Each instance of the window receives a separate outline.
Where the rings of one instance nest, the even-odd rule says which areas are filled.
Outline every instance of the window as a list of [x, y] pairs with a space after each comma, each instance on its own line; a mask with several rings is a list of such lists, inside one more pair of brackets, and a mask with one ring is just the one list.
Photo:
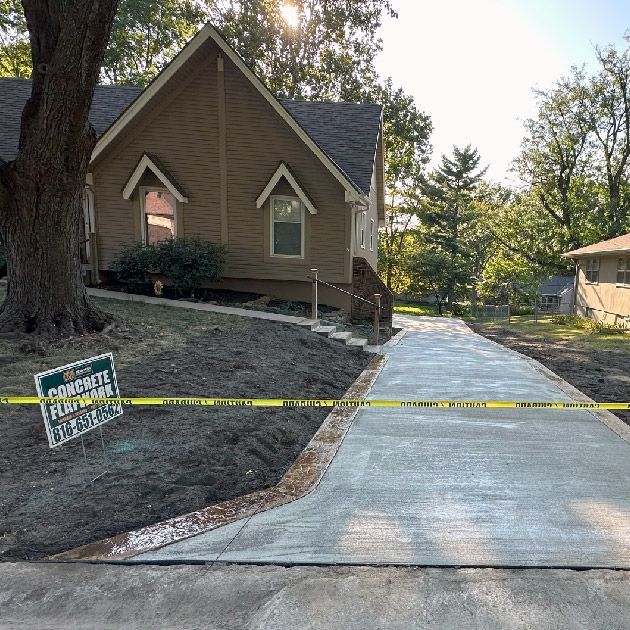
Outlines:
[[141, 188], [140, 193], [143, 221], [143, 240], [145, 244], [150, 245], [175, 237], [175, 221], [176, 201], [173, 195], [166, 190]]
[[370, 223], [370, 251], [374, 251], [375, 243], [375, 220], [371, 218]]
[[271, 256], [304, 258], [304, 207], [301, 201], [297, 198], [273, 196], [271, 200]]
[[597, 284], [599, 276], [599, 258], [593, 258], [586, 261], [586, 270], [585, 274], [587, 283]]
[[559, 309], [560, 305], [560, 297], [555, 295], [542, 295], [541, 302], [541, 311], [555, 311]]
[[619, 285], [630, 286], [630, 258], [618, 258], [617, 275], [617, 284]]
[[366, 226], [367, 214], [366, 210], [360, 213], [360, 229], [359, 240], [361, 248], [365, 248]]

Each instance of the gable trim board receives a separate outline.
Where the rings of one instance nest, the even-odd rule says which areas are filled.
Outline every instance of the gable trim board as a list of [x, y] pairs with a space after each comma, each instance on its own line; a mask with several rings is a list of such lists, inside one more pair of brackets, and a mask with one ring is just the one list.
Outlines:
[[304, 143], [340, 183], [344, 186], [346, 202], [355, 202], [368, 205], [369, 201], [365, 193], [352, 183], [338, 165], [332, 161], [304, 130], [250, 69], [238, 55], [212, 26], [206, 24], [199, 32], [148, 86], [106, 132], [99, 138], [92, 154], [93, 162], [137, 115], [168, 81], [208, 39], [212, 39], [226, 55], [274, 109], [287, 123]]
[[309, 197], [290, 170], [286, 163], [282, 161], [259, 196], [256, 201], [256, 207], [261, 208], [269, 197], [276, 186], [282, 177], [286, 179], [301, 201], [311, 214], [317, 214], [317, 210]]
[[178, 185], [156, 164], [156, 160], [145, 153], [142, 157], [133, 171], [122, 192], [123, 198], [127, 200], [131, 198], [146, 170], [150, 170], [161, 182], [170, 193], [181, 203], [187, 203], [188, 199]]

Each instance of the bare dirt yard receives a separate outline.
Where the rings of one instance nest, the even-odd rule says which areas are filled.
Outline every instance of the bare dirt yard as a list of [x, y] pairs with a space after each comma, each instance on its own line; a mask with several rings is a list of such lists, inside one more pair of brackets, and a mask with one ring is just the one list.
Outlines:
[[[468, 323], [473, 330], [512, 349], [537, 360], [593, 399], [599, 402], [630, 402], [630, 334], [619, 335], [590, 334], [581, 329], [551, 323], [548, 317], [535, 322], [531, 317], [514, 317], [510, 324]], [[630, 425], [630, 412], [613, 412], [626, 423]]]
[[[308, 442], [328, 413], [325, 409], [139, 407], [125, 408], [123, 415], [102, 426], [106, 453], [101, 450], [98, 428], [84, 435], [88, 464], [83, 458], [80, 438], [50, 450], [39, 408], [25, 405], [0, 408], [0, 560], [37, 559], [99, 539], [185, 513], [275, 484]], [[293, 397], [340, 398], [370, 360], [371, 356], [292, 325], [142, 304], [100, 300], [101, 307], [117, 315], [117, 324], [106, 332], [52, 344], [40, 344], [26, 339], [0, 338], [0, 394], [35, 395], [34, 374], [66, 363], [113, 351], [121, 396]]]

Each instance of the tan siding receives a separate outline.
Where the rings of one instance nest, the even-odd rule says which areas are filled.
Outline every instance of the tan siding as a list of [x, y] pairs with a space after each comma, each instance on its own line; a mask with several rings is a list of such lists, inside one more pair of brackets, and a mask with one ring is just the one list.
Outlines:
[[[227, 276], [292, 280], [304, 280], [312, 267], [320, 268], [320, 278], [336, 282], [348, 281], [350, 271], [346, 253], [347, 246], [345, 224], [346, 213], [350, 211], [345, 204], [343, 188], [321, 163], [232, 63], [226, 60], [225, 68], [227, 125], [229, 236]], [[306, 248], [311, 253], [303, 261], [269, 258], [268, 202], [258, 210], [255, 201], [281, 162], [285, 160], [319, 211], [316, 215], [307, 215], [307, 229], [311, 238]]]
[[[319, 267], [321, 279], [337, 282], [351, 282], [350, 257], [349, 208], [345, 202], [343, 187], [231, 62], [225, 59], [225, 76], [227, 128], [228, 210], [228, 251], [225, 277], [288, 280], [305, 280], [311, 267]], [[188, 197], [189, 203], [178, 205], [185, 236], [198, 236], [217, 242], [221, 238], [219, 180], [219, 163], [216, 58], [219, 51], [214, 43], [209, 42], [198, 51], [113, 144], [104, 151], [91, 168], [95, 178], [96, 218], [102, 269], [107, 269], [121, 245], [139, 239], [139, 206], [136, 193], [130, 200], [123, 200], [121, 191], [144, 152], [155, 154]], [[256, 199], [282, 160], [288, 164], [316, 206], [318, 215], [307, 215], [307, 256], [303, 261], [269, 258], [269, 202], [262, 208], [256, 208]]]
[[[578, 270], [578, 290], [576, 298], [576, 307], [579, 314], [614, 323], [619, 322], [624, 318], [630, 317], [630, 287], [616, 286], [617, 268], [617, 261], [619, 256], [600, 256], [599, 280], [597, 284], [590, 284], [586, 282], [585, 272], [586, 266], [586, 259], [580, 259]], [[587, 312], [587, 307], [593, 311]]]
[[[217, 123], [216, 110], [216, 52], [204, 46], [163, 89], [153, 102], [113, 145], [100, 156], [92, 168], [95, 180], [96, 218], [102, 269], [106, 269], [121, 245], [139, 239], [139, 206], [136, 192], [130, 200], [123, 200], [121, 191], [144, 152], [155, 154], [188, 196], [190, 202], [178, 205], [179, 218], [178, 226], [186, 236], [197, 236], [218, 242], [220, 237], [219, 211]], [[149, 184], [157, 179], [148, 174], [142, 182]]]

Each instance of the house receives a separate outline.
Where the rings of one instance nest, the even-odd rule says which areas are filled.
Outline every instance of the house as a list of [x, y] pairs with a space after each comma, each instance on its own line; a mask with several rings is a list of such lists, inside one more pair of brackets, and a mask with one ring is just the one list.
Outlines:
[[630, 322], [630, 233], [612, 239], [600, 242], [565, 253], [563, 257], [575, 260], [577, 277], [576, 292], [574, 300], [576, 313], [583, 316], [612, 323], [625, 324]]
[[[123, 246], [136, 242], [152, 243], [168, 237], [199, 237], [226, 245], [227, 261], [220, 288], [260, 293], [287, 299], [311, 301], [311, 269], [317, 268], [322, 282], [319, 292], [320, 302], [342, 308], [360, 318], [366, 303], [351, 298], [350, 293], [368, 299], [381, 292], [386, 309], [392, 295], [376, 275], [378, 228], [385, 220], [382, 121], [380, 105], [277, 100], [214, 28], [207, 24], [145, 90], [116, 86], [98, 86], [89, 117], [98, 134], [87, 177], [84, 204], [82, 253], [89, 282], [108, 281], [112, 261]], [[21, 111], [30, 93], [30, 81], [0, 78], [0, 109], [4, 115], [0, 133], [0, 159], [11, 160], [17, 151]]]
[[538, 290], [540, 297], [540, 310], [546, 312], [551, 312], [568, 314], [572, 312], [573, 304], [573, 294], [574, 290], [575, 276], [571, 275], [555, 275], [547, 277], [543, 280]]

